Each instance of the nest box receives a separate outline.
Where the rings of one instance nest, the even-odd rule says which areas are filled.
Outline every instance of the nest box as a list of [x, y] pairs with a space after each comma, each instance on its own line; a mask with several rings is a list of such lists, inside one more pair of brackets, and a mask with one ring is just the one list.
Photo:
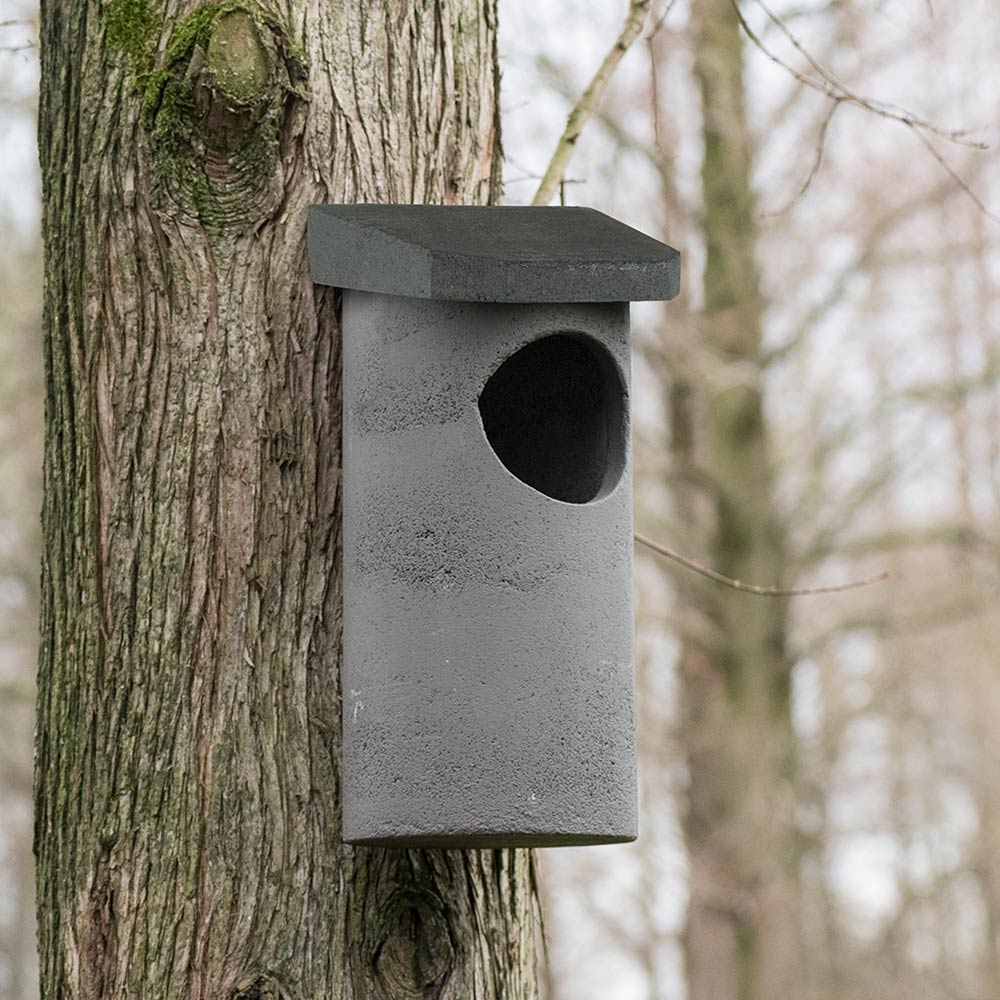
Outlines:
[[456, 847], [593, 844], [632, 840], [638, 832], [633, 699], [632, 526], [629, 393], [629, 304], [631, 300], [671, 299], [679, 289], [678, 252], [594, 210], [580, 208], [324, 205], [310, 210], [308, 235], [313, 280], [343, 289], [343, 836], [351, 843]]

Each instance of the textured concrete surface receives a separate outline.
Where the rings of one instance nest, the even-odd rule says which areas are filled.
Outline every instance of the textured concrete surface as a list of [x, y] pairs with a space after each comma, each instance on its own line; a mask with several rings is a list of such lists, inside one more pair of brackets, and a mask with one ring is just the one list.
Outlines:
[[[633, 712], [632, 503], [628, 433], [628, 304], [511, 306], [343, 292], [344, 364], [344, 837], [355, 843], [468, 847], [605, 843], [635, 838], [637, 804]], [[490, 446], [484, 422], [500, 451]]]
[[679, 291], [680, 263], [678, 251], [593, 209], [574, 207], [320, 205], [311, 207], [308, 228], [310, 264], [313, 280], [321, 284], [388, 294], [447, 300], [486, 302], [619, 302], [672, 299]]

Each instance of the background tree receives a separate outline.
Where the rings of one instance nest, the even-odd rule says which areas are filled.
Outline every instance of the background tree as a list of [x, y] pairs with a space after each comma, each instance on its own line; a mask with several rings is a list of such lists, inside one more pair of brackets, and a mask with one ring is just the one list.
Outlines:
[[[689, 770], [684, 827], [692, 881], [685, 935], [685, 956], [690, 1000], [732, 997], [747, 1000], [800, 995], [794, 807], [794, 741], [791, 731], [787, 599], [755, 597], [696, 578], [680, 582], [682, 737]], [[753, 147], [744, 91], [744, 35], [732, 0], [709, 0], [692, 6], [692, 33], [702, 121], [701, 225], [704, 248], [699, 370], [679, 379], [669, 368], [665, 372], [671, 417], [671, 475], [676, 478], [678, 520], [709, 556], [711, 567], [734, 579], [788, 586], [785, 525], [775, 501], [774, 464], [765, 414], [763, 301], [757, 262], [757, 208], [752, 183]]]
[[42, 997], [96, 998], [529, 997], [534, 991], [531, 861], [528, 852], [354, 851], [339, 842], [340, 626], [339, 340], [336, 296], [310, 282], [305, 249], [306, 208], [313, 202], [486, 202], [498, 194], [499, 158], [495, 5], [462, 1], [397, 5], [216, 3], [193, 7], [142, 0], [47, 0], [42, 4], [40, 137], [45, 255], [46, 431], [35, 835]]
[[[643, 842], [614, 856], [542, 856], [559, 997], [754, 996], [773, 975], [796, 997], [990, 996], [985, 970], [997, 947], [981, 844], [991, 839], [970, 794], [996, 765], [986, 736], [971, 737], [959, 689], [985, 712], [996, 664], [979, 634], [995, 586], [995, 457], [987, 447], [996, 410], [996, 229], [987, 212], [995, 206], [997, 86], [982, 81], [997, 18], [987, 5], [940, 3], [917, 10], [853, 4], [678, 3], [655, 9], [577, 145], [564, 197], [600, 205], [685, 248], [685, 293], [663, 310], [635, 311], [638, 529], [744, 581], [798, 588], [892, 570], [880, 588], [759, 608], [759, 599], [720, 589], [638, 549]], [[617, 23], [610, 13], [602, 26], [579, 30], [563, 49], [539, 45], [535, 68], [518, 70], [575, 103], [596, 64]], [[547, 101], [521, 108], [513, 99], [506, 139], [520, 178], [543, 169], [524, 155], [525, 137], [565, 121]], [[769, 617], [783, 641], [756, 662], [773, 693], [752, 705], [727, 683], [754, 661], [746, 656]], [[737, 419], [728, 407], [742, 397], [761, 401]], [[697, 715], [695, 695], [716, 712]]]

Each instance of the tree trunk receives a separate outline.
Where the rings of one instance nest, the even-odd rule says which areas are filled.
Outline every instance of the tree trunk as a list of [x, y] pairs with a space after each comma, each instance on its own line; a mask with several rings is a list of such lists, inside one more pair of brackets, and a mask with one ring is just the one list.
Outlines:
[[228, 1], [194, 8], [151, 0], [42, 0], [40, 150], [44, 186], [46, 411], [44, 538], [36, 780], [36, 842], [42, 998], [523, 998], [535, 995], [530, 853], [351, 850], [340, 842], [340, 353], [336, 295], [311, 283], [304, 250], [307, 206], [315, 202], [485, 202], [498, 193], [496, 4], [459, 0], [261, 4]]
[[[683, 728], [689, 785], [685, 832], [690, 864], [690, 899], [684, 944], [690, 1000], [761, 1000], [799, 995], [792, 753], [789, 689], [790, 662], [786, 649], [787, 601], [745, 594], [698, 579], [681, 581]], [[752, 138], [744, 104], [742, 38], [731, 0], [705, 0], [693, 6], [697, 76], [703, 117], [702, 221], [705, 249], [703, 328], [699, 340], [705, 356], [694, 380], [681, 374], [670, 393], [676, 509], [692, 537], [702, 539], [712, 567], [735, 579], [781, 585], [786, 569], [785, 539], [773, 496], [773, 478], [764, 407], [762, 302], [756, 263], [755, 212], [751, 181]]]

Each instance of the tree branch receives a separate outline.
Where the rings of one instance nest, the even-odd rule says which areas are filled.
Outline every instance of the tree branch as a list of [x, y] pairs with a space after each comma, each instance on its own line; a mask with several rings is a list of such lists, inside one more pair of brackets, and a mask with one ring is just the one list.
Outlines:
[[620, 33], [589, 84], [568, 116], [567, 123], [532, 202], [533, 205], [547, 205], [559, 189], [563, 177], [580, 134], [602, 97], [618, 64], [641, 32], [653, 0], [630, 0], [628, 13]]
[[817, 75], [813, 78], [796, 69], [767, 48], [748, 23], [740, 7], [740, 0], [730, 0], [743, 30], [752, 43], [770, 60], [791, 74], [796, 80], [832, 98], [836, 98], [893, 121], [937, 135], [949, 141], [982, 150], [987, 148], [986, 144], [980, 141], [968, 139], [968, 129], [945, 129], [901, 107], [856, 93], [813, 57], [782, 20], [761, 0], [753, 0], [802, 56]]
[[812, 76], [797, 69], [768, 48], [747, 21], [740, 6], [741, 0], [729, 0], [745, 35], [764, 56], [790, 74], [794, 79], [839, 103], [848, 103], [910, 129], [924, 145], [933, 159], [990, 220], [1000, 224], [1000, 217], [994, 214], [934, 146], [929, 137], [933, 135], [954, 143], [980, 150], [988, 149], [987, 143], [970, 139], [968, 129], [945, 129], [899, 106], [857, 93], [819, 62], [804, 46], [779, 16], [774, 13], [763, 0], [754, 1], [806, 62], [816, 75]]
[[844, 101], [840, 98], [831, 98], [828, 109], [821, 123], [816, 144], [813, 163], [805, 179], [796, 193], [788, 203], [781, 208], [762, 213], [762, 217], [769, 218], [785, 214], [806, 194], [819, 172], [824, 158], [827, 134], [835, 113]]
[[841, 592], [871, 585], [883, 581], [889, 577], [889, 572], [884, 572], [862, 579], [835, 586], [812, 588], [799, 588], [787, 589], [749, 584], [729, 577], [699, 563], [666, 546], [635, 533], [635, 540], [653, 551], [703, 576], [738, 590], [760, 596], [775, 597], [785, 597], [808, 596]]

